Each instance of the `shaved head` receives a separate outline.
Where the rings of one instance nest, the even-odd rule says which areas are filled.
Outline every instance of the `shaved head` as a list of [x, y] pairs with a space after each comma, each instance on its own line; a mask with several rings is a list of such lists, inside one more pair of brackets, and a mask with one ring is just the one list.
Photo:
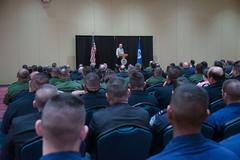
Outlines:
[[207, 116], [207, 112], [209, 100], [207, 92], [203, 89], [198, 87], [191, 84], [185, 84], [176, 88], [176, 89], [172, 97], [170, 105], [172, 107], [173, 113], [172, 117], [173, 115], [174, 123], [179, 127], [189, 128], [187, 127], [195, 128], [199, 128], [201, 127], [201, 123], [204, 121]]
[[60, 94], [56, 96], [55, 96], [48, 101], [43, 110], [42, 117], [42, 134], [43, 138], [55, 148], [68, 148], [63, 146], [70, 146], [74, 144], [79, 143], [80, 145], [80, 133], [85, 123], [85, 109], [83, 104], [81, 100], [77, 97], [70, 94]]
[[223, 91], [225, 95], [223, 96], [226, 102], [227, 104], [229, 99], [232, 102], [236, 101], [240, 101], [240, 81], [235, 79], [229, 79], [231, 80], [226, 80], [223, 84]]
[[85, 86], [88, 91], [95, 91], [99, 90], [100, 85], [100, 81], [99, 77], [96, 73], [90, 72], [92, 73], [88, 73], [84, 79], [85, 81]]

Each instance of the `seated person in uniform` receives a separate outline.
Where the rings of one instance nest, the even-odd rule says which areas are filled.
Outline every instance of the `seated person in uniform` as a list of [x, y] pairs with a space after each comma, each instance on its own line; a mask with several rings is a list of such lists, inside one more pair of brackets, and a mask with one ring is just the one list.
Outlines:
[[20, 148], [21, 148], [23, 144], [27, 142], [27, 141], [37, 137], [36, 133], [35, 132], [35, 121], [41, 118], [41, 113], [44, 107], [44, 106], [49, 99], [58, 94], [56, 87], [48, 84], [44, 84], [36, 93], [35, 98], [33, 102], [33, 107], [38, 109], [38, 113], [26, 114], [28, 115], [21, 116], [14, 118], [12, 124], [6, 137], [6, 140], [3, 153], [4, 157], [3, 159], [19, 159]]
[[211, 103], [221, 98], [222, 98], [221, 89], [222, 89], [222, 85], [225, 79], [225, 77], [223, 69], [220, 67], [215, 66], [211, 67], [208, 71], [208, 80], [210, 84], [209, 86], [205, 87], [206, 91], [208, 92], [209, 98], [209, 103]]
[[226, 105], [225, 107], [217, 111], [210, 115], [207, 122], [217, 129], [217, 131], [221, 131], [221, 130], [225, 123], [234, 119], [238, 117], [240, 117], [240, 81], [239, 81], [235, 79], [228, 79], [230, 80], [226, 80], [223, 84], [222, 93], [224, 101]]
[[136, 108], [129, 105], [128, 102], [129, 93], [128, 86], [126, 82], [123, 78], [117, 77], [113, 77], [115, 78], [110, 79], [107, 84], [106, 96], [110, 106], [105, 109], [99, 111], [94, 113], [89, 125], [89, 134], [87, 140], [88, 140], [87, 145], [87, 150], [88, 152], [93, 154], [95, 153], [94, 148], [95, 150], [96, 140], [97, 136], [106, 131], [111, 130], [120, 126], [127, 125], [131, 125], [140, 127], [145, 128], [149, 128], [149, 117], [148, 112], [140, 108]]
[[236, 79], [240, 81], [240, 60], [238, 61], [236, 61], [233, 65], [232, 72], [232, 76], [235, 80]]
[[53, 160], [66, 159], [83, 160], [88, 159], [87, 157], [83, 158], [79, 152], [80, 144], [84, 140], [86, 136], [88, 131], [88, 127], [84, 125], [85, 123], [85, 111], [84, 106], [81, 100], [75, 96], [70, 94], [60, 94], [54, 97], [48, 101], [43, 110], [41, 120], [37, 120], [35, 124], [36, 132], [38, 135], [43, 137], [43, 155], [41, 160]]
[[28, 89], [29, 72], [27, 69], [22, 68], [22, 69], [19, 70], [17, 74], [17, 79], [19, 79], [15, 82], [9, 85], [8, 88], [7, 93], [5, 94], [3, 102], [7, 105], [12, 102], [14, 97], [18, 95], [19, 93], [23, 91], [27, 91]]
[[147, 85], [150, 86], [161, 83], [164, 83], [165, 80], [162, 76], [162, 69], [159, 67], [157, 67], [153, 69], [153, 76], [152, 76], [146, 80]]
[[100, 80], [97, 74], [92, 72], [90, 73], [88, 73], [86, 77], [84, 79], [84, 88], [86, 92], [86, 94], [83, 94], [81, 97], [82, 100], [86, 109], [97, 106], [106, 106], [110, 105], [108, 103], [104, 92], [101, 92], [99, 91], [100, 87]]
[[221, 145], [227, 148], [232, 151], [237, 155], [238, 155], [239, 158], [240, 156], [239, 148], [240, 144], [240, 133], [235, 135], [234, 135], [228, 138], [223, 140], [223, 141], [220, 142]]
[[237, 160], [239, 159], [234, 153], [227, 149], [214, 142], [203, 137], [201, 133], [200, 134], [202, 121], [205, 121], [209, 113], [208, 108], [208, 96], [205, 90], [196, 86], [187, 84], [177, 87], [172, 97], [170, 105], [168, 106], [167, 113], [169, 119], [173, 127], [173, 137], [174, 137], [164, 149], [162, 152], [148, 159], [151, 160], [188, 160], [192, 159], [197, 160], [211, 160], [215, 159], [222, 160]]
[[25, 93], [27, 94], [23, 96], [9, 105], [4, 115], [1, 128], [2, 133], [7, 134], [12, 123], [12, 120], [16, 117], [38, 112], [36, 108], [33, 107], [33, 103], [36, 91], [43, 86], [43, 85], [48, 83], [48, 75], [47, 75], [44, 73], [37, 73], [33, 72], [31, 78], [29, 82], [29, 92]]
[[130, 93], [130, 97], [129, 95], [128, 101], [129, 105], [133, 105], [132, 106], [138, 103], [145, 102], [151, 103], [152, 104], [156, 107], [159, 107], [159, 104], [156, 98], [157, 97], [151, 96], [153, 95], [148, 95], [148, 93], [144, 91], [144, 88], [146, 83], [144, 81], [144, 77], [142, 73], [137, 71], [133, 72], [132, 72], [130, 76], [129, 87], [131, 92]]

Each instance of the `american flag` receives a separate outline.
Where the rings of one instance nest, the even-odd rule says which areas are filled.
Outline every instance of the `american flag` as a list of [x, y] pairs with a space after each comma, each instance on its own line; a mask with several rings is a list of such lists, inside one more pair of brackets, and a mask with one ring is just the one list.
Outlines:
[[91, 52], [90, 55], [90, 64], [92, 65], [96, 65], [96, 46], [94, 38], [94, 35], [92, 38]]

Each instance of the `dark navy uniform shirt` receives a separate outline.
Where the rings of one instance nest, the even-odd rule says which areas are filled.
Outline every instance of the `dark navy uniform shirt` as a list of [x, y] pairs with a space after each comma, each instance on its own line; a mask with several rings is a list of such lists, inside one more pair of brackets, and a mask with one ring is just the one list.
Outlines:
[[240, 144], [240, 133], [238, 134], [237, 134], [224, 140], [220, 142], [221, 145], [227, 148], [232, 151], [237, 155], [238, 155], [239, 158], [240, 156], [240, 152], [239, 148]]
[[225, 123], [230, 121], [240, 116], [240, 103], [233, 103], [228, 105], [227, 105], [223, 108], [221, 109], [209, 116], [208, 121], [209, 125], [210, 124], [219, 131], [220, 130], [221, 130]]
[[81, 157], [80, 153], [78, 152], [68, 151], [70, 152], [62, 152], [52, 153], [45, 155], [43, 157], [42, 156], [40, 160], [90, 160], [89, 157]]
[[179, 136], [170, 141], [170, 142], [161, 153], [149, 158], [149, 160], [239, 160], [239, 158], [231, 151], [227, 149], [212, 141], [205, 138], [200, 134], [193, 134], [191, 135]]

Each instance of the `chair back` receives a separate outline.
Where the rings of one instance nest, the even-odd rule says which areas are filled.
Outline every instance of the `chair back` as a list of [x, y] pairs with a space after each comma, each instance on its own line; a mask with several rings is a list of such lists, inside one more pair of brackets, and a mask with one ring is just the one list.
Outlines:
[[102, 109], [106, 108], [106, 106], [102, 105], [98, 105], [100, 106], [94, 106], [86, 109], [86, 124], [88, 125], [90, 122], [94, 113], [95, 112], [96, 112]]
[[228, 122], [224, 125], [223, 135], [224, 139], [234, 135], [240, 133], [240, 117], [238, 117]]
[[141, 102], [143, 103], [138, 103], [132, 106], [134, 107], [138, 107], [142, 108], [148, 112], [150, 117], [154, 116], [156, 113], [160, 112], [160, 108], [159, 108], [151, 103], [145, 102]]
[[98, 136], [97, 141], [97, 159], [100, 160], [145, 160], [148, 156], [151, 145], [152, 139], [152, 135], [150, 131], [149, 130], [133, 126], [123, 126], [110, 131], [108, 131]]
[[23, 145], [20, 151], [20, 160], [39, 160], [41, 158], [42, 154], [42, 138], [40, 137], [36, 137], [38, 138], [35, 138], [29, 141]]
[[[205, 138], [213, 139], [215, 134], [215, 131], [213, 127], [205, 122], [203, 122], [202, 125], [201, 132]], [[163, 131], [163, 146], [165, 146], [169, 143], [173, 136], [173, 129], [172, 125], [170, 125], [166, 127]]]
[[213, 113], [223, 108], [225, 105], [223, 98], [222, 98], [220, 99], [219, 99], [209, 104], [209, 109], [211, 113]]

